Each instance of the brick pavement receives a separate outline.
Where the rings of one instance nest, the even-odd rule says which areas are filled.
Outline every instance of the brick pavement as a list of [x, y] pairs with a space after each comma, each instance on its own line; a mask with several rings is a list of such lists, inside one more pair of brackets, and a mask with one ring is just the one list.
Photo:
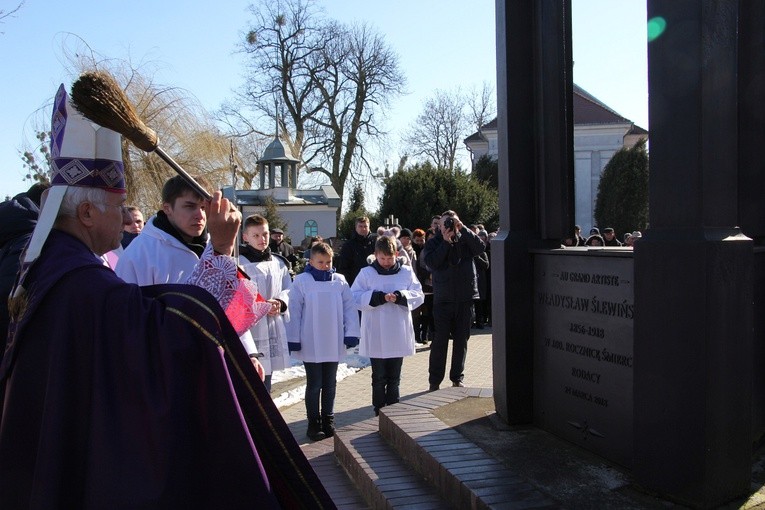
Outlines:
[[[365, 420], [374, 416], [371, 400], [371, 367], [367, 367], [338, 383], [335, 404], [335, 423], [338, 428]], [[492, 388], [492, 370], [491, 329], [473, 330], [469, 342], [465, 370], [465, 385], [469, 387]], [[418, 344], [416, 355], [405, 358], [403, 363], [400, 393], [402, 402], [428, 392], [428, 364], [430, 350], [429, 346], [423, 347]], [[305, 436], [307, 426], [304, 402], [302, 401], [280, 410], [298, 442], [302, 445], [312, 443]], [[450, 343], [446, 369], [447, 375], [451, 356], [451, 342]], [[444, 388], [450, 385], [447, 377], [440, 387]]]
[[[368, 509], [367, 505], [335, 460], [333, 439], [312, 442], [305, 435], [307, 426], [304, 402], [301, 401], [280, 410], [290, 429], [338, 507], [342, 509]], [[371, 403], [371, 368], [368, 367], [338, 382], [335, 405], [335, 422], [337, 428], [354, 425], [376, 431], [377, 427], [376, 420], [370, 420], [374, 415]], [[465, 369], [465, 385], [472, 388], [492, 388], [492, 362], [491, 329], [474, 330], [469, 341]], [[405, 402], [427, 393], [429, 385], [428, 380], [429, 346], [418, 345], [417, 353], [404, 359], [400, 389], [401, 402]], [[447, 375], [451, 356], [451, 341], [447, 357]], [[440, 387], [445, 388], [451, 384], [447, 377]]]

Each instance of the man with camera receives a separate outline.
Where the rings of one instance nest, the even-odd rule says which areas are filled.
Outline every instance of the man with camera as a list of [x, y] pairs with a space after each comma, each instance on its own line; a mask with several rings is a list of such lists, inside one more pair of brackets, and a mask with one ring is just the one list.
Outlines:
[[449, 377], [454, 387], [463, 387], [464, 367], [472, 318], [472, 300], [479, 297], [476, 272], [473, 257], [485, 251], [485, 246], [478, 236], [465, 226], [454, 211], [450, 210], [442, 213], [438, 232], [426, 244], [422, 252], [425, 264], [432, 273], [432, 278], [434, 297], [433, 311], [435, 327], [435, 336], [431, 346], [429, 365], [429, 391], [437, 391], [444, 378], [449, 337], [453, 339], [452, 359]]

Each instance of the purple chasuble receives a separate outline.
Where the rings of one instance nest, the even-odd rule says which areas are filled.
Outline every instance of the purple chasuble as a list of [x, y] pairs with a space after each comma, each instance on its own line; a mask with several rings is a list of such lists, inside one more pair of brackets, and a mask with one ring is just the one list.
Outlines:
[[3, 402], [0, 426], [0, 508], [335, 508], [263, 386], [227, 318], [214, 298], [202, 288], [184, 285], [141, 287], [123, 282], [77, 239], [54, 229], [27, 278], [28, 304], [19, 321], [11, 326], [12, 334], [0, 368], [0, 397]]

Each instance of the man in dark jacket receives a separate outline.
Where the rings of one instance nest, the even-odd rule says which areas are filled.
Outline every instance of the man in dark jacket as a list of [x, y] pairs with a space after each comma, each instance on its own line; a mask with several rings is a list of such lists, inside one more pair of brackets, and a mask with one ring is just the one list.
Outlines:
[[442, 214], [439, 231], [434, 237], [427, 241], [423, 253], [425, 264], [431, 270], [434, 296], [434, 309], [435, 335], [431, 348], [429, 364], [429, 391], [436, 391], [444, 378], [449, 335], [453, 339], [451, 367], [449, 377], [454, 387], [463, 387], [464, 367], [472, 317], [472, 302], [479, 297], [474, 257], [485, 251], [485, 246], [478, 236], [468, 229], [459, 219], [455, 211], [447, 211]]
[[283, 257], [289, 262], [288, 267], [291, 273], [293, 272], [294, 266], [297, 261], [297, 257], [294, 253], [294, 249], [291, 244], [284, 240], [284, 231], [279, 228], [271, 228], [269, 232], [271, 239], [269, 245], [270, 251]]
[[615, 246], [619, 247], [624, 245], [616, 238], [615, 233], [613, 228], [608, 227], [603, 230], [604, 246]]
[[358, 217], [355, 221], [355, 231], [351, 238], [345, 241], [341, 248], [337, 263], [337, 271], [345, 277], [349, 285], [352, 285], [360, 270], [368, 265], [367, 257], [374, 253], [374, 249], [377, 236], [370, 233], [370, 223], [368, 217]]
[[9, 320], [7, 304], [7, 299], [14, 284], [20, 261], [20, 255], [32, 234], [38, 219], [41, 193], [50, 185], [37, 183], [24, 192], [16, 195], [13, 199], [0, 203], [0, 294], [2, 301], [0, 308], [0, 336], [4, 350], [5, 342]]

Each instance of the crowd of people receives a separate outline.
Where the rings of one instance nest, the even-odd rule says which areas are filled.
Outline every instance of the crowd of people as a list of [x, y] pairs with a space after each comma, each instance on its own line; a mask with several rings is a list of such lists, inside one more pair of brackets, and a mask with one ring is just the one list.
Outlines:
[[639, 241], [642, 236], [641, 232], [637, 230], [630, 232], [624, 233], [622, 240], [619, 239], [612, 227], [606, 227], [602, 231], [597, 227], [592, 227], [587, 238], [584, 238], [581, 233], [581, 226], [575, 225], [572, 231], [572, 234], [561, 241], [561, 248], [580, 247], [626, 247], [630, 248], [634, 247], [635, 242]]
[[[464, 225], [454, 211], [433, 216], [429, 228], [412, 230], [396, 225], [381, 226], [372, 234], [369, 217], [356, 218], [354, 232], [337, 253], [320, 237], [311, 238], [303, 255], [305, 266], [280, 228], [271, 228], [266, 217], [256, 214], [244, 219], [239, 250], [238, 267], [255, 283], [260, 298], [269, 306], [264, 318], [239, 333], [239, 342], [270, 393], [272, 373], [290, 367], [290, 356], [304, 363], [306, 378], [305, 404], [309, 439], [318, 440], [334, 435], [334, 407], [337, 367], [349, 348], [358, 347], [359, 354], [370, 358], [372, 373], [372, 407], [376, 416], [382, 407], [398, 402], [402, 358], [414, 354], [416, 343], [431, 344], [429, 388], [436, 391], [446, 376], [446, 358], [449, 339], [455, 343], [448, 377], [453, 386], [461, 386], [471, 327], [480, 329], [491, 323], [489, 241], [492, 236], [480, 225]], [[125, 205], [121, 244], [100, 256], [103, 263], [123, 281], [145, 287], [186, 282], [202, 261], [212, 239], [208, 231], [206, 201], [180, 175], [167, 180], [162, 191], [162, 208], [145, 220], [140, 209]], [[202, 177], [194, 177], [203, 186], [208, 184]]]
[[[307, 437], [316, 441], [333, 436], [337, 368], [350, 347], [371, 360], [371, 407], [376, 416], [383, 407], [398, 403], [403, 359], [415, 353], [415, 344], [430, 344], [428, 390], [437, 391], [446, 377], [453, 387], [464, 387], [464, 369], [471, 330], [491, 325], [491, 234], [480, 224], [467, 224], [451, 209], [432, 217], [430, 226], [412, 229], [386, 224], [372, 230], [369, 217], [356, 217], [352, 235], [336, 251], [318, 235], [296, 251], [279, 228], [257, 213], [242, 220], [240, 212], [217, 192], [207, 200], [181, 175], [168, 179], [162, 189], [161, 208], [149, 216], [127, 204], [119, 135], [83, 119], [70, 105], [62, 87], [55, 100], [51, 151], [54, 171], [51, 186], [36, 185], [0, 206], [5, 228], [0, 233], [0, 291], [11, 297], [0, 315], [0, 327], [8, 333], [0, 371], [0, 507], [30, 506], [35, 500], [56, 501], [58, 506], [176, 506], [211, 501], [233, 508], [259, 494], [268, 507], [289, 506], [297, 500], [313, 509], [332, 505], [270, 399], [272, 373], [289, 367], [291, 357], [304, 363], [306, 378]], [[613, 228], [592, 228], [585, 239], [577, 225], [561, 246], [633, 246], [643, 236], [637, 230], [619, 239]], [[291, 480], [297, 468], [302, 484], [296, 490]], [[161, 463], [150, 461], [161, 443]], [[447, 371], [448, 342], [452, 340], [452, 358]], [[197, 183], [209, 189], [209, 183], [197, 176]]]

